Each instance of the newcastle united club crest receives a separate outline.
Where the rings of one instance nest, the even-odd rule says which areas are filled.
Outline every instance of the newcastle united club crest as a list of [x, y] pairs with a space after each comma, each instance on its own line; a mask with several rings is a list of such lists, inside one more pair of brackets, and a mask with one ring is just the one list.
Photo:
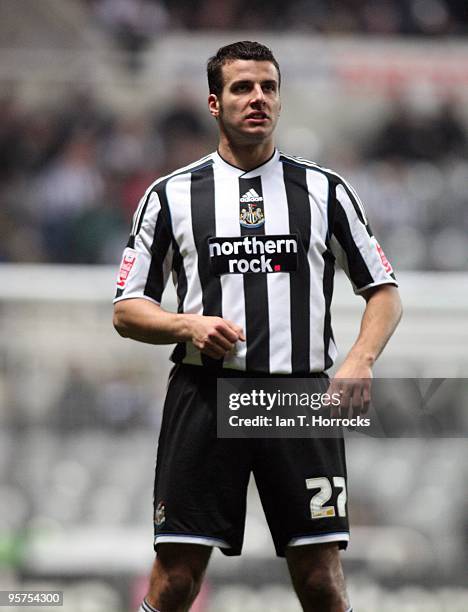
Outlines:
[[257, 228], [263, 225], [265, 221], [263, 205], [263, 197], [253, 188], [251, 188], [240, 197], [240, 225], [247, 228]]
[[154, 518], [154, 522], [157, 527], [159, 527], [163, 525], [165, 521], [165, 505], [163, 501], [162, 501], [160, 502], [159, 502], [156, 508]]

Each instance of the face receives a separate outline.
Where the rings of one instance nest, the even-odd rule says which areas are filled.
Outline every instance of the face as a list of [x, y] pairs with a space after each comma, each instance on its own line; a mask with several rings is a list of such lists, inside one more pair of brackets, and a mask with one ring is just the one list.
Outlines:
[[279, 93], [278, 74], [274, 65], [267, 61], [243, 60], [235, 60], [223, 65], [223, 91], [219, 98], [211, 93], [208, 100], [211, 114], [218, 119], [221, 134], [237, 144], [257, 144], [265, 142], [271, 139], [278, 120], [281, 107]]

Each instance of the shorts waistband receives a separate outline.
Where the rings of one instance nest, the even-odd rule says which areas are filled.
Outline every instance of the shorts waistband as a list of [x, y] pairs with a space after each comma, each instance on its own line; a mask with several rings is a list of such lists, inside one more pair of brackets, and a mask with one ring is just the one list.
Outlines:
[[323, 378], [328, 379], [329, 377], [326, 372], [297, 372], [285, 374], [277, 373], [270, 373], [255, 371], [248, 371], [225, 368], [213, 368], [189, 364], [175, 364], [171, 374], [175, 372], [179, 368], [188, 373], [191, 372], [196, 375], [201, 376], [207, 376], [219, 378]]

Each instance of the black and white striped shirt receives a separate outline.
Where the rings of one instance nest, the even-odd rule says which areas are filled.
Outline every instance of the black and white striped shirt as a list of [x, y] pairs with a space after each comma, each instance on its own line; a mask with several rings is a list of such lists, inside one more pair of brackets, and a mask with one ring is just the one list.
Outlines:
[[142, 198], [135, 214], [130, 238], [121, 264], [115, 301], [131, 298], [144, 298], [159, 304], [168, 278], [172, 271], [178, 298], [178, 312], [220, 316], [237, 323], [246, 332], [246, 343], [237, 342], [236, 352], [219, 363], [203, 355], [190, 343], [178, 343], [172, 355], [172, 361], [276, 374], [318, 372], [330, 368], [337, 354], [330, 317], [334, 271], [337, 262], [346, 272], [356, 293], [381, 284], [396, 284], [391, 266], [371, 232], [362, 204], [352, 187], [337, 174], [306, 160], [276, 152], [268, 161], [256, 169], [246, 172], [226, 162], [215, 152], [154, 182]]

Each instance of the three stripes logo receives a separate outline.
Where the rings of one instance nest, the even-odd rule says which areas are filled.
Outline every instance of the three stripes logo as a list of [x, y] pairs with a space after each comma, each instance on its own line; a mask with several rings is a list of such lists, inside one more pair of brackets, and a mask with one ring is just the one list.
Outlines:
[[263, 206], [263, 197], [253, 188], [251, 188], [240, 197], [240, 225], [249, 228], [257, 228], [264, 224], [265, 220]]
[[252, 188], [247, 191], [240, 199], [241, 202], [263, 202], [263, 198]]

